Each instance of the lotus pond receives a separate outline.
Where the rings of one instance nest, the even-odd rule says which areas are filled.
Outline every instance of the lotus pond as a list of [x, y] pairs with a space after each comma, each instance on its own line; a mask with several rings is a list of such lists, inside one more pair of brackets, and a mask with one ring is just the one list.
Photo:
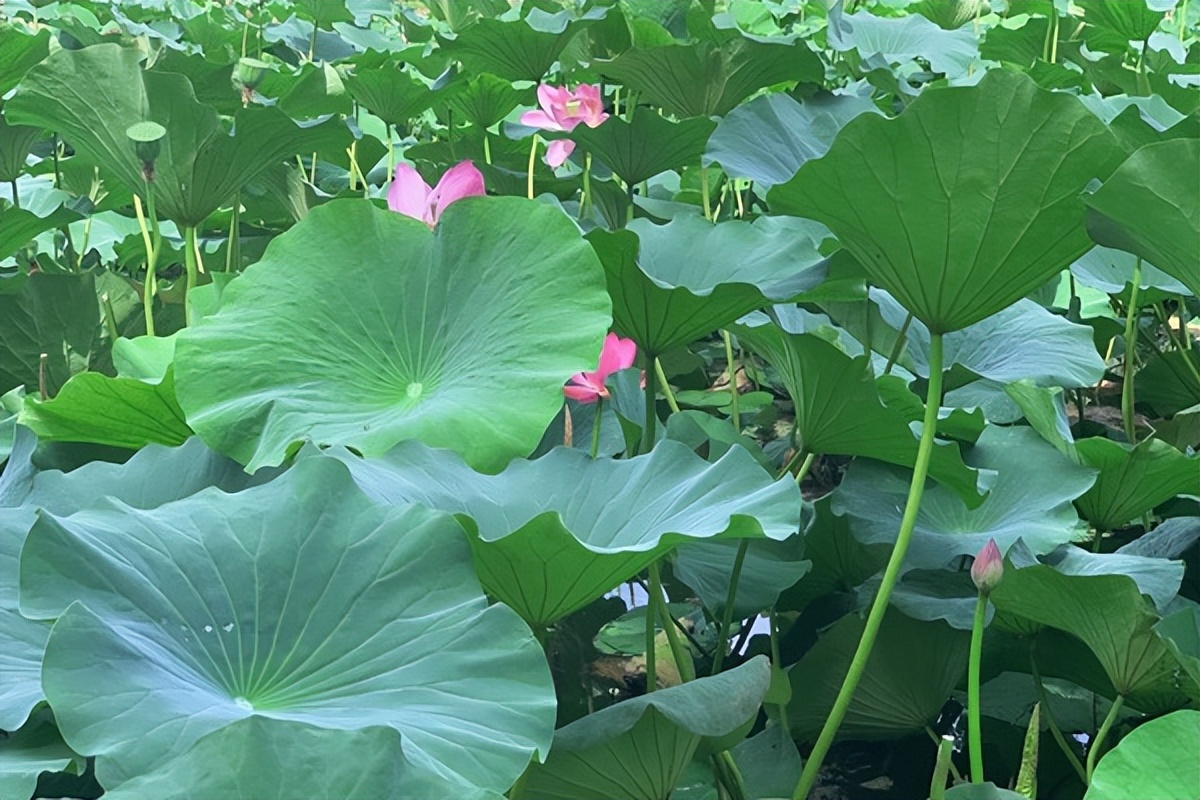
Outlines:
[[0, 23], [0, 798], [676, 800], [1197, 800], [1200, 783], [1200, 1], [1160, 0], [4, 0]]

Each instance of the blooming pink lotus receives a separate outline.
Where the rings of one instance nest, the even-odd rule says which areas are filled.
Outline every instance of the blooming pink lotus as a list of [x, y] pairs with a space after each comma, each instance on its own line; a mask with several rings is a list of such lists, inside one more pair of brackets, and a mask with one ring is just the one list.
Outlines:
[[991, 592], [999, 583], [1003, 575], [1004, 566], [1002, 555], [994, 539], [989, 539], [988, 543], [982, 548], [976, 556], [970, 571], [972, 579], [979, 591], [986, 594]]
[[412, 166], [403, 163], [396, 166], [394, 179], [388, 192], [388, 206], [392, 210], [422, 221], [431, 227], [435, 226], [446, 207], [464, 197], [485, 195], [483, 174], [469, 161], [463, 161], [446, 171], [433, 189], [426, 183]]
[[593, 403], [610, 395], [605, 383], [609, 375], [633, 365], [637, 351], [636, 343], [630, 339], [621, 339], [615, 334], [609, 333], [606, 338], [601, 353], [598, 368], [593, 372], [581, 372], [571, 377], [569, 384], [563, 390], [565, 395], [582, 403]]
[[[521, 124], [544, 130], [570, 132], [581, 122], [594, 129], [610, 117], [603, 109], [603, 99], [598, 85], [581, 85], [573, 92], [564, 87], [541, 84], [536, 91], [541, 109], [525, 112], [520, 119]], [[574, 149], [575, 143], [569, 140], [560, 139], [551, 141], [548, 146], [546, 160], [553, 169], [564, 163]]]

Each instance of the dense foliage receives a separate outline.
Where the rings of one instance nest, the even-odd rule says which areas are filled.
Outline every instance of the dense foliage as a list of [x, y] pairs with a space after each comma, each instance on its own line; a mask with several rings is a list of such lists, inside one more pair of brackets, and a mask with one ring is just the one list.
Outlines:
[[1200, 328], [1200, 4], [1192, 0], [169, 0], [5, 0], [0, 9], [0, 793], [0, 797], [213, 798], [1024, 798], [1193, 800], [1200, 795]]

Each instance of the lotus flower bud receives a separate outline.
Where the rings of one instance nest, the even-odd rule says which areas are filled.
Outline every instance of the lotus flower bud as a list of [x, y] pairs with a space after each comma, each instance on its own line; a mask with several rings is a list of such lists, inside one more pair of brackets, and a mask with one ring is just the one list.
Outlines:
[[994, 539], [989, 539], [988, 543], [977, 554], [971, 569], [971, 576], [975, 585], [980, 592], [986, 594], [991, 592], [1001, 581], [1003, 574], [1003, 557]]

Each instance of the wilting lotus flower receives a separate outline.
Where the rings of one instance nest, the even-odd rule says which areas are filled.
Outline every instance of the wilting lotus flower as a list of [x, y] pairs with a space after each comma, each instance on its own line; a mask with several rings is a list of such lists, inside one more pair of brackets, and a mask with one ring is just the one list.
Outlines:
[[593, 372], [582, 372], [573, 376], [563, 391], [565, 395], [582, 403], [593, 403], [611, 395], [604, 384], [609, 375], [632, 366], [636, 357], [637, 347], [633, 340], [620, 338], [615, 334], [610, 333], [606, 338], [602, 350], [597, 370]]
[[[542, 83], [536, 91], [541, 109], [525, 112], [520, 119], [521, 124], [545, 130], [570, 132], [581, 122], [594, 129], [610, 117], [603, 109], [603, 100], [598, 85], [579, 85], [573, 93], [565, 87], [557, 87]], [[546, 161], [553, 169], [564, 163], [574, 149], [575, 143], [569, 140], [562, 139], [549, 142]]]
[[972, 579], [978, 590], [983, 593], [990, 593], [999, 583], [1003, 575], [1003, 558], [994, 539], [989, 539], [988, 543], [982, 548], [976, 556], [970, 571]]
[[421, 177], [414, 168], [407, 164], [397, 164], [394, 178], [388, 193], [388, 206], [392, 210], [422, 221], [431, 227], [435, 225], [446, 207], [464, 197], [485, 195], [483, 176], [471, 161], [463, 161], [446, 171], [435, 187], [431, 188]]

